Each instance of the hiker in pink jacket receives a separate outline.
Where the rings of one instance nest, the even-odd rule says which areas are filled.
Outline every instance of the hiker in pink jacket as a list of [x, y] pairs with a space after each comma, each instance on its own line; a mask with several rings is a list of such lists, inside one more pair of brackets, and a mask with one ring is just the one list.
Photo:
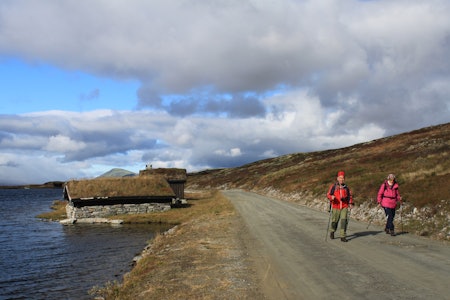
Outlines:
[[384, 183], [380, 186], [377, 197], [378, 204], [383, 208], [387, 217], [387, 221], [386, 223], [385, 230], [386, 234], [390, 234], [391, 236], [395, 236], [394, 225], [393, 221], [395, 216], [395, 212], [398, 202], [402, 203], [401, 197], [399, 191], [399, 186], [395, 179], [395, 175], [390, 173]]

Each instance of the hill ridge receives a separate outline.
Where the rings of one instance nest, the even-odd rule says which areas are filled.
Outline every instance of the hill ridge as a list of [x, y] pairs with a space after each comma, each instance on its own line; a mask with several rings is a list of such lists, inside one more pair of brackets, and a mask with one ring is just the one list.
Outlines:
[[[342, 148], [302, 153], [293, 153], [253, 162], [239, 167], [208, 170], [189, 174], [187, 188], [221, 188], [228, 189], [239, 188], [269, 195], [275, 195], [279, 198], [321, 208], [326, 206], [325, 195], [328, 187], [335, 179], [337, 171], [343, 169], [347, 175], [346, 181], [353, 191], [355, 201], [359, 207], [367, 209], [362, 214], [368, 214], [375, 205], [376, 194], [380, 185], [389, 173], [396, 174], [400, 187], [401, 194], [405, 202], [403, 213], [410, 216], [411, 226], [416, 222], [416, 230], [425, 235], [438, 232], [448, 238], [450, 237], [450, 230], [448, 226], [448, 218], [450, 206], [450, 190], [448, 186], [450, 179], [450, 123], [445, 123], [349, 146]], [[414, 216], [419, 210], [430, 216], [443, 216], [442, 220], [423, 221], [418, 215]]]

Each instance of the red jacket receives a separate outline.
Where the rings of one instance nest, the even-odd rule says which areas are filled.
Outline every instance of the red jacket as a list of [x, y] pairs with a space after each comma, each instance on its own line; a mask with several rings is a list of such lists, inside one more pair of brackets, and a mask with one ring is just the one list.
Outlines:
[[387, 180], [385, 180], [385, 182], [380, 186], [377, 197], [377, 202], [383, 207], [390, 208], [394, 208], [397, 206], [397, 202], [401, 202], [401, 197], [398, 189], [399, 187], [397, 183], [396, 182], [391, 186], [389, 185]]
[[[339, 209], [346, 208], [350, 205], [348, 204], [353, 204], [353, 200], [351, 192], [349, 188], [344, 183], [341, 187], [338, 183], [334, 183], [336, 184], [331, 185], [327, 193], [327, 197], [330, 201], [333, 209]], [[332, 200], [332, 199], [332, 195], [334, 195], [336, 199]], [[332, 193], [333, 188], [334, 186], [334, 193]]]

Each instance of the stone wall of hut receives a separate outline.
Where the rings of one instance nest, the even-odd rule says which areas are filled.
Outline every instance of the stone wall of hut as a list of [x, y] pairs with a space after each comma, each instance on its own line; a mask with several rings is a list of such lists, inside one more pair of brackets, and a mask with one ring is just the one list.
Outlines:
[[111, 216], [127, 214], [140, 214], [154, 212], [161, 212], [165, 211], [170, 210], [171, 206], [170, 203], [152, 203], [130, 204], [101, 205], [79, 207], [75, 207], [69, 203], [66, 207], [66, 211], [68, 218], [72, 219], [95, 218], [106, 218]]

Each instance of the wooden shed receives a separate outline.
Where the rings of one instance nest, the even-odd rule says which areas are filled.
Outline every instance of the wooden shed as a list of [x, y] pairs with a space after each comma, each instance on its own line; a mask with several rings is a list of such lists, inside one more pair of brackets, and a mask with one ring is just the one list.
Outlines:
[[178, 199], [184, 199], [184, 192], [185, 186], [187, 179], [187, 174], [186, 169], [172, 168], [147, 168], [139, 172], [139, 177], [153, 176], [156, 175], [163, 176], [167, 181]]

